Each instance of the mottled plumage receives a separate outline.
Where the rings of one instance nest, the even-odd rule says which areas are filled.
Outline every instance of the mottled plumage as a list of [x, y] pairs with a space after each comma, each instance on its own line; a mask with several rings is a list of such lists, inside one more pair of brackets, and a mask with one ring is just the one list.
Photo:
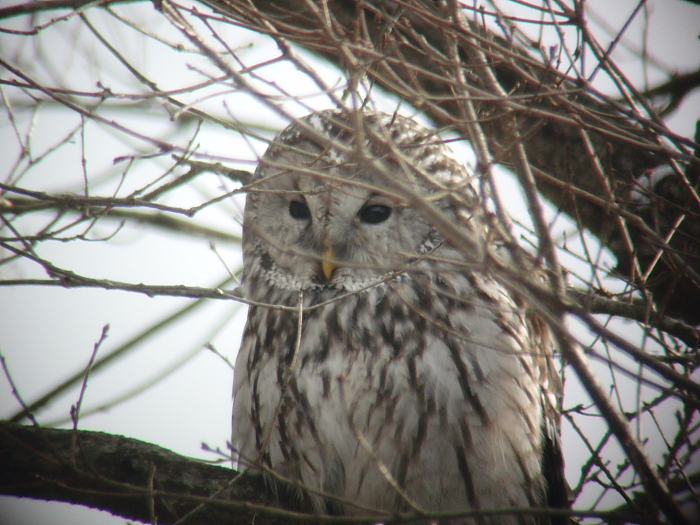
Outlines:
[[[451, 511], [547, 505], [546, 468], [561, 468], [558, 452], [558, 387], [551, 363], [547, 327], [487, 271], [483, 263], [486, 251], [497, 251], [482, 208], [465, 169], [438, 138], [408, 118], [386, 115], [352, 118], [338, 111], [325, 111], [290, 125], [268, 148], [249, 187], [244, 216], [244, 259], [243, 288], [251, 306], [235, 370], [232, 442], [239, 470], [264, 466], [309, 488], [301, 496], [316, 513], [368, 514], [370, 508], [388, 511]], [[538, 523], [529, 516], [500, 515], [467, 522], [492, 524]], [[444, 219], [459, 227], [462, 238], [446, 240]], [[322, 498], [315, 491], [337, 496], [346, 501]]]

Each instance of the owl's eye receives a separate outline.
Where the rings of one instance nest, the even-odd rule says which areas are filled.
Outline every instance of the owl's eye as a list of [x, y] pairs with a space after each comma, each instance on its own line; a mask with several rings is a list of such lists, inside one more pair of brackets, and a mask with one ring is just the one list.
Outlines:
[[376, 204], [365, 206], [359, 211], [358, 216], [361, 222], [368, 224], [379, 224], [387, 220], [390, 216], [392, 212], [392, 208], [382, 205]]
[[289, 205], [289, 212], [291, 217], [295, 219], [302, 220], [307, 220], [311, 219], [311, 214], [309, 209], [307, 205], [300, 201], [291, 201]]

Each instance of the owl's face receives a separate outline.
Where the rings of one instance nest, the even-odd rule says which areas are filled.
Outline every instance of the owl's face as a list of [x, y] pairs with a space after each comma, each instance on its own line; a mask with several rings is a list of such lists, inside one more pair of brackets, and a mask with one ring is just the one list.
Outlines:
[[[393, 270], [399, 270], [440, 243], [440, 236], [418, 211], [392, 194], [386, 182], [386, 171], [378, 174], [370, 165], [354, 162], [337, 151], [331, 151], [292, 125], [276, 141], [263, 156], [247, 198], [244, 217], [244, 260], [248, 273], [259, 276], [262, 272], [273, 285], [294, 290], [329, 287], [351, 291], [367, 286]], [[426, 194], [436, 191], [409, 173], [386, 155], [384, 164], [392, 175], [411, 183], [416, 191]], [[330, 140], [338, 140], [337, 130], [326, 127], [321, 130]], [[344, 144], [350, 140], [343, 136]]]

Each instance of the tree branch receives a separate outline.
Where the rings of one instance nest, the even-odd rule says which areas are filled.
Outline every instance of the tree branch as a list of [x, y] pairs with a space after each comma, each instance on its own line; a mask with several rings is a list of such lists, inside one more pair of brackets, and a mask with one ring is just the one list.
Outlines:
[[101, 509], [122, 517], [139, 521], [172, 524], [187, 516], [181, 523], [209, 525], [213, 523], [248, 525], [254, 520], [259, 524], [291, 522], [278, 514], [273, 517], [274, 509], [266, 510], [274, 502], [260, 477], [249, 475], [240, 476], [233, 470], [184, 457], [155, 445], [124, 437], [99, 432], [62, 430], [2, 423], [0, 427], [0, 494], [68, 502]]
[[[3, 422], [0, 426], [0, 494], [72, 503], [100, 509], [125, 518], [164, 525], [210, 525], [215, 522], [230, 525], [291, 525], [297, 523], [336, 523], [342, 525], [369, 525], [390, 518], [385, 514], [363, 517], [333, 517], [301, 513], [282, 509], [278, 505], [278, 498], [258, 474], [239, 474], [231, 469], [184, 457], [161, 447], [126, 437], [91, 431], [78, 431], [25, 426]], [[468, 511], [461, 513], [430, 513], [437, 518], [520, 513], [537, 516], [572, 516], [606, 518], [612, 522], [635, 520], [635, 513], [616, 511], [576, 511], [532, 508], [528, 509], [496, 509]], [[396, 522], [412, 522], [425, 516], [395, 515]]]
[[128, 3], [133, 3], [146, 0], [107, 0], [103, 1], [97, 0], [46, 0], [40, 1], [26, 2], [0, 9], [0, 20], [8, 19], [22, 15], [59, 10], [78, 10], [93, 5], [110, 5]]

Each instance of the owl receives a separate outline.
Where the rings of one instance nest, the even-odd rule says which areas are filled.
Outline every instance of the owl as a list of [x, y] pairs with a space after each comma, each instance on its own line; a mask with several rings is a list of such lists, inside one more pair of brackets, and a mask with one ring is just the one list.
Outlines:
[[450, 522], [496, 525], [550, 523], [549, 519], [521, 513], [487, 513], [493, 509], [561, 506], [561, 456], [558, 445], [559, 390], [546, 325], [497, 279], [487, 263], [501, 248], [468, 172], [436, 134], [403, 116], [328, 110], [295, 121], [270, 144], [248, 186], [243, 225], [243, 292], [251, 307], [235, 366], [232, 446], [237, 470], [255, 469], [265, 472], [269, 479], [289, 481], [303, 506], [318, 514], [345, 515], [485, 511], [480, 517], [462, 516]]

